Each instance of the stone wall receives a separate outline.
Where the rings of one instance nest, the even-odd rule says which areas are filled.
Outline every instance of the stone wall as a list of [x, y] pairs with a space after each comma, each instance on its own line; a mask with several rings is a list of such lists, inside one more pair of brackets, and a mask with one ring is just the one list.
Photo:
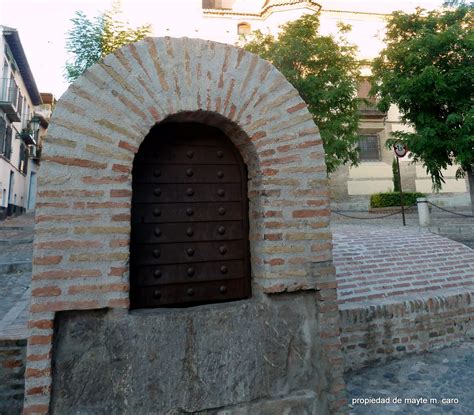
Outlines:
[[20, 414], [23, 406], [24, 390], [24, 378], [26, 358], [26, 340], [0, 340], [0, 414]]
[[381, 362], [407, 354], [432, 350], [437, 347], [449, 346], [465, 339], [474, 338], [474, 314], [473, 293], [468, 292], [463, 294], [405, 301], [368, 307], [357, 308], [349, 304], [341, 305], [341, 339], [345, 370], [356, 369], [375, 363]]
[[[236, 317], [247, 308], [271, 307], [281, 317], [278, 325], [285, 327], [283, 296], [311, 303], [304, 311], [307, 322], [296, 337], [304, 335], [305, 353], [301, 354], [300, 368], [317, 363], [317, 371], [308, 385], [289, 375], [289, 368], [283, 368], [279, 384], [258, 395], [262, 406], [287, 398], [308, 413], [337, 412], [345, 403], [339, 335], [339, 321], [329, 219], [327, 179], [321, 138], [304, 103], [297, 92], [273, 66], [254, 55], [230, 46], [196, 39], [149, 38], [144, 41], [127, 46], [91, 68], [67, 90], [56, 107], [45, 142], [39, 176], [32, 286], [32, 299], [27, 360], [25, 414], [49, 412], [52, 386], [52, 362], [58, 367], [62, 364], [60, 320], [55, 321], [56, 313], [75, 310], [122, 309], [128, 314], [129, 300], [128, 270], [131, 194], [131, 168], [135, 153], [151, 127], [160, 122], [198, 122], [221, 129], [238, 148], [248, 169], [252, 299], [234, 303]], [[251, 395], [243, 393], [237, 397], [228, 397], [222, 400], [236, 414], [249, 408]], [[265, 367], [273, 364], [271, 358], [259, 360], [255, 371], [267, 373], [266, 382], [275, 382]], [[181, 376], [176, 368], [155, 366], [155, 374]], [[185, 313], [191, 318], [195, 308], [169, 312], [170, 321]], [[138, 315], [145, 319], [146, 311], [135, 311], [122, 321], [125, 327]], [[122, 336], [114, 339], [122, 346], [132, 346], [134, 339]], [[254, 341], [261, 335], [256, 327], [248, 326]], [[162, 309], [152, 311], [157, 318], [166, 312]], [[90, 368], [95, 360], [84, 354]], [[55, 383], [62, 375], [54, 371]], [[84, 313], [91, 322], [95, 315]], [[219, 315], [214, 330], [219, 330]]]

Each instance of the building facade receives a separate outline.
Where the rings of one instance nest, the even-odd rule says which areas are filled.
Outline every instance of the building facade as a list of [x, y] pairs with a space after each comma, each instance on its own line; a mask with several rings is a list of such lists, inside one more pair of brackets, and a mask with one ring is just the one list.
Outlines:
[[36, 174], [38, 168], [40, 141], [47, 127], [47, 114], [36, 113], [34, 108], [43, 104], [42, 98], [37, 87], [30, 68], [17, 31], [12, 28], [0, 26], [1, 33], [0, 44], [0, 50], [2, 61], [2, 71], [0, 81], [0, 220], [10, 216], [14, 216], [35, 208]]
[[[370, 5], [342, 0], [316, 2], [309, 0], [267, 0], [263, 1], [237, 0], [202, 0], [202, 18], [207, 23], [194, 30], [198, 36], [234, 44], [242, 40], [242, 36], [249, 35], [254, 29], [267, 33], [276, 34], [282, 24], [300, 17], [306, 13], [318, 13], [320, 17], [320, 30], [322, 34], [336, 34], [338, 22], [352, 25], [352, 31], [346, 36], [350, 42], [358, 46], [358, 55], [361, 60], [369, 62], [378, 55], [379, 51], [384, 47], [383, 39], [387, 16], [394, 10], [403, 9], [409, 12], [416, 6], [416, 2], [412, 2]], [[386, 114], [377, 111], [375, 101], [369, 99], [361, 102], [359, 130], [360, 164], [356, 167], [342, 166], [330, 176], [331, 199], [333, 207], [354, 210], [367, 210], [370, 197], [373, 193], [394, 191], [392, 164], [395, 155], [392, 150], [386, 148], [385, 144], [393, 131], [410, 129], [401, 122], [399, 111], [394, 105]], [[422, 192], [430, 196], [430, 199], [442, 205], [452, 207], [469, 206], [470, 202], [469, 198], [467, 180], [455, 180], [455, 165], [444, 172], [445, 182], [441, 191], [436, 194], [432, 193], [432, 182], [422, 165], [413, 164], [408, 155], [400, 161], [403, 190]], [[368, 81], [361, 81], [358, 97], [367, 99], [370, 88]], [[368, 66], [362, 69], [362, 76], [367, 78], [371, 73]]]

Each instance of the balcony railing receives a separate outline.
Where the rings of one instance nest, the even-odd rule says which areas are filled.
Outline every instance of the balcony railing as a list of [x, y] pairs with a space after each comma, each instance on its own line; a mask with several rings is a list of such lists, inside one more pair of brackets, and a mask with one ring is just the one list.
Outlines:
[[21, 103], [19, 101], [20, 96], [19, 89], [15, 82], [12, 78], [0, 78], [0, 108], [4, 111], [11, 122], [19, 122], [21, 119], [20, 107]]

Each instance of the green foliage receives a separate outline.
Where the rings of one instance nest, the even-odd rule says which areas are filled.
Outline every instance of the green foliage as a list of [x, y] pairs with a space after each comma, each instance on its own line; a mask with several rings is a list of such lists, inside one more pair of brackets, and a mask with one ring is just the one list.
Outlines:
[[394, 190], [395, 192], [399, 192], [400, 190], [400, 179], [398, 165], [397, 160], [394, 158], [392, 162], [392, 173], [393, 177], [392, 178], [394, 186]]
[[356, 58], [356, 47], [349, 44], [343, 36], [350, 28], [346, 25], [339, 27], [340, 33], [339, 39], [318, 34], [319, 26], [318, 15], [309, 14], [282, 26], [278, 39], [271, 35], [264, 35], [260, 31], [254, 32], [252, 40], [244, 45], [245, 49], [258, 55], [272, 63], [300, 93], [320, 130], [324, 144], [327, 172], [333, 172], [339, 165], [349, 163], [356, 165], [359, 158], [357, 129], [359, 122], [357, 92], [359, 77], [359, 64]]
[[467, 6], [473, 7], [473, 1], [469, 2], [465, 0], [448, 0], [443, 3], [444, 6], [448, 7]]
[[380, 98], [379, 109], [386, 112], [391, 104], [396, 104], [400, 109], [403, 121], [414, 128], [414, 132], [396, 132], [392, 134], [394, 138], [386, 143], [390, 147], [396, 139], [405, 142], [415, 162], [421, 162], [431, 176], [434, 189], [438, 190], [444, 182], [442, 170], [453, 164], [461, 166], [457, 177], [463, 177], [465, 173], [472, 175], [472, 165], [474, 161], [474, 141], [473, 130], [474, 124], [473, 95], [474, 64], [473, 60], [474, 40], [474, 11], [471, 7], [460, 6], [454, 9], [427, 12], [421, 9], [412, 14], [394, 12], [389, 19], [385, 41], [387, 46], [373, 64], [373, 86], [372, 93]]
[[[398, 192], [391, 192], [387, 193], [379, 193], [371, 195], [370, 202], [370, 207], [375, 208], [392, 207], [401, 206], [400, 193]], [[416, 199], [421, 197], [425, 197], [424, 193], [414, 192], [403, 193], [403, 206], [411, 206], [416, 203]]]
[[71, 82], [78, 78], [87, 68], [101, 59], [102, 55], [102, 35], [104, 24], [104, 16], [102, 15], [89, 19], [83, 12], [78, 11], [72, 21], [74, 28], [68, 34], [66, 50], [75, 56], [72, 62], [67, 62], [65, 68], [65, 77], [67, 81]]
[[112, 9], [101, 14], [91, 19], [86, 16], [83, 12], [78, 11], [72, 21], [73, 27], [68, 33], [66, 46], [66, 50], [73, 55], [72, 59], [65, 64], [65, 77], [67, 81], [71, 82], [78, 78], [86, 69], [106, 56], [123, 46], [143, 39], [151, 34], [151, 25], [143, 25], [136, 28], [129, 28], [127, 22], [120, 20], [120, 3], [116, 1], [112, 4]]

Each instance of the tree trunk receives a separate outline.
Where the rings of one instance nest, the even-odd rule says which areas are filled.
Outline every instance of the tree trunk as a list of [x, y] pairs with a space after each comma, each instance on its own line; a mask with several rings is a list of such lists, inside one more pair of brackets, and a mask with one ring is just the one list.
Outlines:
[[471, 202], [471, 209], [473, 216], [474, 214], [474, 173], [472, 165], [470, 168], [466, 170], [467, 175], [468, 179], [469, 186], [469, 190]]

